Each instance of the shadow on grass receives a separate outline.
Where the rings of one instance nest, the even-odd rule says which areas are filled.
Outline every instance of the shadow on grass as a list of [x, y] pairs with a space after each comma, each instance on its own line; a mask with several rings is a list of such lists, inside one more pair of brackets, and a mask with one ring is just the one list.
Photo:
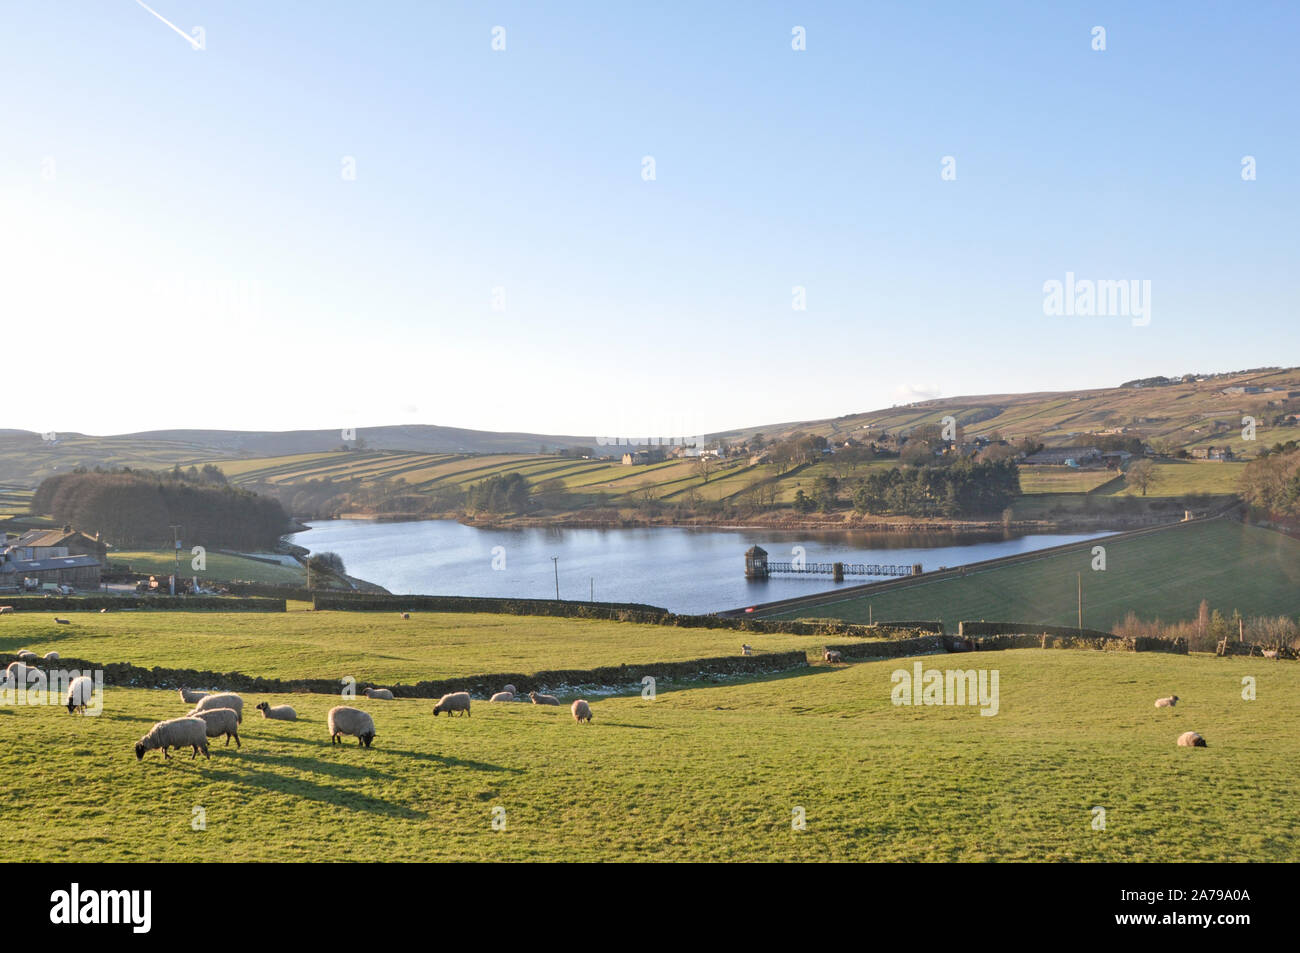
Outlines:
[[[425, 819], [427, 814], [390, 801], [298, 778], [286, 778], [268, 771], [245, 770], [239, 773], [206, 766], [200, 773], [206, 779], [227, 782], [329, 804], [350, 810], [409, 820]], [[370, 776], [370, 772], [358, 769], [358, 777]]]
[[[523, 773], [522, 769], [434, 754], [386, 747], [381, 736], [374, 741], [371, 751], [400, 756], [414, 760], [434, 762], [449, 767], [460, 767], [483, 771], [494, 772]], [[285, 737], [273, 739], [278, 743], [296, 744], [325, 749], [350, 750], [360, 748], [365, 751], [364, 747], [354, 742], [350, 743], [346, 741], [338, 745], [332, 744], [328, 741]], [[322, 763], [311, 759], [310, 764]], [[295, 758], [291, 760], [306, 760]]]
[[391, 779], [393, 775], [368, 765], [340, 763], [306, 756], [282, 755], [251, 751], [246, 747], [239, 750], [238, 755], [241, 761], [274, 765], [306, 772], [313, 772], [332, 775], [344, 779], [355, 779], [376, 778]]

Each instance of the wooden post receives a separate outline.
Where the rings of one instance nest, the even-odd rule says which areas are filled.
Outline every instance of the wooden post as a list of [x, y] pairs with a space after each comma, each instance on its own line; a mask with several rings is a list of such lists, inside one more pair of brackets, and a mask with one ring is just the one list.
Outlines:
[[1083, 626], [1082, 625], [1082, 614], [1083, 608], [1081, 578], [1081, 572], [1077, 573], [1078, 593], [1078, 628], [1081, 634]]

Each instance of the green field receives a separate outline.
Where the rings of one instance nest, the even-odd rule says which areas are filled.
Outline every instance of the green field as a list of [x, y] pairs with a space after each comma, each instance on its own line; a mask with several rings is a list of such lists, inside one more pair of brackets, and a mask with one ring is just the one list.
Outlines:
[[[771, 615], [775, 618], [830, 617], [855, 621], [903, 619], [941, 619], [952, 632], [960, 620], [1018, 621], [1067, 625], [1077, 623], [1077, 573], [1082, 573], [1085, 627], [1108, 630], [1132, 610], [1144, 619], [1192, 619], [1202, 598], [1226, 612], [1236, 608], [1244, 615], [1300, 615], [1300, 541], [1280, 534], [1227, 520], [1173, 526], [1155, 533], [1119, 540], [1098, 539], [1071, 550], [949, 578], [925, 581], [871, 595], [837, 600], [833, 595], [825, 603]], [[1106, 571], [1092, 571], [1092, 546], [1106, 547]]]
[[[196, 577], [203, 583], [236, 580], [276, 584], [289, 583], [306, 585], [306, 569], [274, 564], [240, 556], [209, 551], [206, 555], [206, 569], [201, 572], [193, 570], [190, 550], [186, 549], [181, 551], [180, 576], [185, 579]], [[168, 549], [141, 551], [112, 551], [109, 555], [109, 562], [115, 565], [129, 565], [132, 572], [159, 574], [171, 574], [176, 566], [174, 552]]]
[[1106, 470], [1076, 470], [1068, 467], [1048, 466], [1020, 466], [1020, 481], [1022, 492], [1026, 494], [1067, 493], [1085, 493], [1096, 489], [1113, 480], [1119, 475], [1114, 472]]
[[534, 616], [514, 616], [479, 613], [413, 613], [408, 621], [393, 613], [316, 612], [240, 613], [121, 611], [107, 613], [58, 613], [72, 624], [55, 625], [52, 613], [23, 612], [0, 617], [0, 654], [28, 648], [42, 655], [53, 648], [68, 658], [81, 658], [98, 663], [129, 662], [146, 667], [193, 668], [280, 678], [341, 678], [348, 675], [385, 684], [500, 672], [531, 672], [738, 655], [743, 641], [760, 651], [819, 650], [823, 642], [810, 637]]
[[[472, 718], [433, 718], [429, 701], [360, 702], [376, 719], [375, 747], [330, 746], [324, 715], [338, 699], [319, 695], [247, 696], [241, 750], [214, 743], [211, 761], [151, 752], [138, 763], [131, 746], [156, 721], [186, 712], [175, 692], [108, 688], [102, 716], [81, 718], [54, 707], [0, 706], [0, 798], [20, 812], [26, 832], [25, 855], [32, 860], [158, 861], [457, 860], [1297, 861], [1300, 837], [1292, 811], [1300, 790], [1300, 665], [1244, 659], [1023, 650], [982, 655], [977, 662], [999, 671], [999, 713], [983, 718], [975, 707], [894, 707], [890, 673], [911, 659], [821, 668], [745, 682], [664, 687], [653, 702], [634, 695], [593, 700], [594, 724], [577, 726], [565, 708], [475, 703]], [[301, 722], [267, 722], [252, 709], [259, 700], [293, 704]], [[1206, 749], [1177, 748], [1174, 739], [1190, 728], [1208, 738]], [[1154, 710], [1152, 700], [1175, 689], [1184, 701], [1175, 709]], [[928, 667], [972, 665], [972, 656], [931, 656]], [[1257, 701], [1241, 700], [1242, 676], [1258, 677]], [[1106, 808], [1106, 830], [1093, 830], [1094, 806]], [[793, 829], [794, 809], [803, 808], [807, 829]]]
[[[1146, 493], [1150, 497], [1175, 497], [1193, 493], [1206, 493], [1220, 495], [1231, 495], [1239, 492], [1239, 486], [1246, 464], [1239, 462], [1171, 462], [1155, 463], [1155, 480]], [[1112, 489], [1105, 491], [1111, 494], [1135, 496], [1141, 495], [1140, 490], [1120, 482]]]

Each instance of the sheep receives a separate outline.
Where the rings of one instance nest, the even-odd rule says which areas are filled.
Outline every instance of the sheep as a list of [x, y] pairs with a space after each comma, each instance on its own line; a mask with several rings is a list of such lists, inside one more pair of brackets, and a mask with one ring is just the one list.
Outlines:
[[230, 708], [235, 710], [239, 721], [242, 722], [242, 715], [243, 699], [235, 693], [220, 693], [216, 694], [208, 694], [199, 700], [190, 715], [195, 715], [200, 711], [221, 708]]
[[55, 651], [51, 651], [46, 653], [43, 657], [44, 660], [49, 661], [58, 660], [60, 656], [59, 652]]
[[507, 684], [502, 687], [501, 692], [508, 693], [512, 695], [518, 695], [518, 691], [516, 687], [512, 684]]
[[393, 700], [394, 696], [391, 690], [387, 689], [370, 688], [366, 688], [363, 693], [369, 698], [383, 700]]
[[1171, 696], [1159, 698], [1154, 702], [1154, 707], [1158, 708], [1175, 706], [1179, 699], [1177, 695], [1171, 695]]
[[264, 701], [255, 706], [261, 711], [263, 718], [278, 720], [297, 720], [296, 711], [288, 705], [272, 706], [268, 703]]
[[70, 682], [66, 697], [66, 705], [69, 713], [79, 712], [84, 715], [87, 706], [92, 698], [94, 685], [92, 679], [88, 676], [79, 676]]
[[13, 661], [6, 667], [4, 681], [24, 685], [28, 682], [29, 673], [38, 670], [22, 661]]
[[824, 660], [831, 663], [835, 663], [842, 662], [842, 651], [826, 649], [824, 652]]
[[192, 690], [180, 687], [179, 692], [182, 701], [192, 705], [195, 704], [211, 693], [203, 691]]
[[165, 759], [171, 759], [168, 748], [173, 747], [181, 748], [188, 746], [192, 747], [192, 761], [200, 751], [209, 759], [207, 740], [207, 724], [203, 719], [196, 717], [182, 717], [156, 723], [150, 731], [135, 744], [135, 752], [138, 760], [142, 760], [148, 751], [158, 748], [163, 750]]
[[65, 625], [69, 625], [71, 624], [70, 620], [55, 617], [54, 622], [58, 624]]
[[328, 727], [331, 735], [332, 743], [341, 743], [340, 735], [356, 735], [359, 740], [359, 745], [363, 744], [369, 749], [375, 735], [375, 727], [371, 715], [358, 709], [347, 706], [336, 706], [330, 710], [327, 717]]
[[1262, 651], [1263, 658], [1277, 660], [1279, 657], [1279, 650], [1276, 649], [1268, 650], [1267, 649]]
[[401, 618], [405, 620], [409, 620], [410, 616], [409, 612], [401, 612]]
[[446, 711], [450, 717], [453, 712], [463, 712], [466, 716], [470, 715], [471, 698], [468, 692], [461, 692], [443, 694], [433, 710], [435, 717], [441, 712]]
[[224, 734], [226, 738], [226, 747], [233, 736], [238, 748], [242, 746], [238, 734], [239, 715], [235, 710], [228, 708], [214, 708], [194, 712], [194, 716], [203, 720], [206, 724], [207, 736], [215, 738]]
[[546, 694], [540, 694], [536, 692], [530, 692], [529, 697], [533, 704], [538, 705], [546, 705], [557, 706], [561, 704], [555, 696]]
[[13, 606], [0, 606], [0, 614], [13, 614], [15, 611]]
[[1203, 738], [1196, 731], [1188, 731], [1181, 735], [1177, 740], [1177, 745], [1187, 747], [1209, 747]]
[[589, 704], [585, 700], [579, 699], [573, 702], [571, 708], [572, 714], [576, 722], [580, 724], [585, 720], [589, 724], [592, 719], [592, 715]]
[[741, 648], [743, 656], [753, 656], [753, 647], [747, 644], [742, 644]]
[[16, 658], [20, 660], [37, 660], [39, 657], [33, 652], [27, 649], [21, 649], [16, 654]]
[[515, 696], [513, 693], [506, 691], [501, 691], [492, 695], [489, 700], [491, 702], [511, 702], [515, 700]]

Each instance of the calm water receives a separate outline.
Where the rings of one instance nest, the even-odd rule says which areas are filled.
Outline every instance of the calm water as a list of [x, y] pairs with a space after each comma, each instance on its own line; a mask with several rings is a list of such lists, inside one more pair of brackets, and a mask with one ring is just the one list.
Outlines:
[[807, 562], [921, 563], [925, 571], [1038, 549], [1107, 534], [1005, 536], [998, 534], [975, 537], [965, 534], [800, 533], [796, 531], [665, 528], [618, 529], [532, 528], [504, 530], [467, 527], [452, 521], [378, 522], [365, 519], [310, 522], [312, 529], [290, 538], [315, 552], [334, 551], [343, 557], [348, 572], [398, 593], [543, 598], [554, 598], [556, 585], [552, 556], [557, 556], [560, 598], [586, 600], [593, 593], [599, 601], [647, 603], [680, 612], [711, 612], [873, 581], [875, 577], [849, 577], [838, 586], [829, 576], [777, 576], [762, 582], [745, 581], [743, 552], [755, 543], [768, 551], [770, 561], [789, 560], [794, 546], [803, 546]]

